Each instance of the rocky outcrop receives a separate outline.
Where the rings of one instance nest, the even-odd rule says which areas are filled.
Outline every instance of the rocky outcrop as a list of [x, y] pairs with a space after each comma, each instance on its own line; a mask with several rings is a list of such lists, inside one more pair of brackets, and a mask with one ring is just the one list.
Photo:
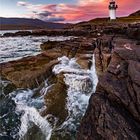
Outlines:
[[[67, 134], [63, 134], [65, 128], [58, 128], [68, 118], [68, 109], [66, 108], [67, 94], [68, 87], [66, 85], [64, 81], [64, 73], [57, 74], [55, 75], [52, 71], [54, 65], [59, 64], [58, 57], [66, 56], [69, 58], [75, 58], [80, 67], [86, 70], [90, 68], [92, 63], [91, 61], [94, 50], [97, 73], [99, 77], [99, 81], [96, 92], [92, 96], [89, 102], [89, 105], [77, 134], [77, 140], [136, 140], [140, 139], [140, 65], [140, 25], [139, 23], [135, 24], [111, 22], [106, 22], [109, 20], [103, 19], [96, 19], [97, 22], [93, 21], [85, 22], [74, 25], [71, 29], [57, 30], [46, 30], [22, 31], [14, 33], [7, 33], [0, 37], [29, 36], [29, 35], [36, 36], [46, 35], [49, 36], [76, 36], [70, 39], [72, 40], [60, 41], [48, 41], [41, 44], [42, 53], [36, 56], [24, 58], [23, 59], [6, 63], [0, 65], [2, 69], [1, 76], [6, 78], [6, 80], [10, 80], [3, 89], [5, 96], [17, 88], [29, 88], [34, 89], [35, 92], [32, 98], [40, 97], [42, 88], [45, 87], [44, 100], [45, 108], [41, 111], [41, 115], [46, 117], [50, 124], [57, 129], [53, 131], [51, 138], [52, 140], [65, 139], [70, 140], [75, 138], [75, 131], [73, 136]], [[0, 107], [2, 110], [0, 115], [2, 116], [8, 111], [8, 115], [9, 121], [0, 123], [0, 130], [2, 127], [10, 133], [17, 129], [15, 126], [15, 121], [20, 124], [19, 115], [14, 113], [16, 105], [8, 97], [4, 103], [3, 96], [1, 97]], [[25, 139], [34, 139], [32, 134], [34, 133], [35, 139], [44, 139], [45, 137], [36, 125], [30, 129], [28, 131]], [[44, 82], [47, 78], [47, 88]], [[132, 41], [128, 38], [134, 39]], [[15, 119], [11, 120], [13, 116]], [[91, 88], [92, 84], [89, 83]]]
[[[0, 117], [1, 115], [0, 122], [0, 130], [1, 134], [0, 139], [3, 140], [10, 140], [19, 139], [19, 137], [17, 133], [19, 129], [21, 122], [19, 118], [20, 114], [19, 114], [15, 112], [16, 106], [16, 105], [12, 99], [10, 97], [6, 96], [4, 97], [0, 96]], [[11, 137], [14, 135], [14, 138]], [[3, 132], [5, 133], [2, 133]]]
[[43, 35], [48, 36], [85, 36], [89, 35], [87, 31], [77, 30], [79, 31], [75, 30], [65, 29], [66, 30], [62, 29], [64, 30], [59, 29], [61, 30], [56, 29], [58, 30], [33, 30], [32, 32], [28, 31], [19, 31], [15, 33], [7, 33], [3, 34], [2, 38], [3, 37], [8, 37], [23, 36], [30, 36], [28, 35], [37, 36], [45, 36]]
[[88, 39], [84, 37], [74, 38], [70, 40], [62, 41], [48, 41], [42, 44], [41, 45], [42, 53], [36, 56], [28, 57], [20, 59], [22, 60], [13, 61], [6, 63], [0, 64], [2, 71], [1, 75], [12, 82], [16, 87], [21, 88], [30, 88], [32, 89], [36, 87], [39, 87], [45, 79], [51, 75], [52, 75], [52, 67], [58, 63], [58, 57], [66, 56], [70, 58], [74, 57], [78, 60], [77, 61], [81, 66], [82, 67], [87, 69], [90, 68], [93, 51], [93, 44], [91, 44], [95, 41], [91, 38]]
[[131, 23], [129, 24], [121, 24], [119, 25], [117, 24], [113, 26], [112, 25], [110, 26], [105, 27], [103, 30], [104, 33], [106, 34], [110, 34], [110, 35], [114, 34], [118, 34], [127, 36], [129, 38], [137, 40], [140, 40], [140, 23], [136, 23], [136, 24]]
[[11, 82], [6, 79], [2, 79], [0, 86], [0, 92], [1, 90], [0, 94], [0, 98], [4, 96], [5, 95], [6, 95], [12, 92], [16, 89], [16, 86]]
[[49, 57], [46, 56], [42, 54], [40, 54], [40, 55], [32, 57], [23, 58], [23, 59], [6, 63], [2, 64], [1, 65], [2, 70], [1, 75], [12, 82], [16, 87], [21, 88], [32, 88], [39, 87], [40, 85], [45, 79], [47, 77], [50, 75], [51, 75], [52, 67], [59, 62], [57, 61], [59, 60], [54, 60]]
[[[68, 115], [68, 112], [66, 108], [66, 104], [67, 90], [67, 86], [65, 84], [64, 80], [64, 76], [63, 74], [59, 74], [56, 79], [57, 79], [56, 83], [55, 83], [48, 89], [47, 93], [44, 98], [45, 100], [46, 109], [42, 112], [42, 115], [45, 116], [49, 114], [51, 114], [51, 115], [56, 117], [57, 118], [57, 122], [56, 122], [58, 126], [64, 122]], [[54, 125], [55, 121], [54, 122], [50, 122]], [[55, 119], [56, 118], [52, 119], [55, 120]]]
[[129, 15], [130, 16], [140, 16], [140, 10], [137, 11]]
[[102, 38], [98, 38], [94, 44], [95, 48], [94, 52], [95, 58], [95, 62], [97, 74], [100, 75], [104, 72], [105, 72], [110, 62], [111, 58], [111, 52], [114, 48], [114, 46], [113, 42], [114, 36], [103, 36]]
[[[115, 49], [112, 50], [111, 58], [106, 70], [105, 71], [103, 65], [107, 64], [105, 60], [109, 57], [108, 56], [104, 58], [104, 51], [102, 52], [105, 49], [100, 49], [102, 58], [102, 69], [102, 74], [99, 78], [99, 82], [96, 91], [92, 96], [89, 102], [89, 105], [85, 115], [81, 123], [81, 125], [77, 134], [77, 140], [136, 140], [140, 139], [140, 77], [140, 46], [135, 44], [137, 43], [134, 41], [119, 37], [119, 38], [114, 39], [115, 43]], [[96, 64], [97, 70], [100, 69]]]

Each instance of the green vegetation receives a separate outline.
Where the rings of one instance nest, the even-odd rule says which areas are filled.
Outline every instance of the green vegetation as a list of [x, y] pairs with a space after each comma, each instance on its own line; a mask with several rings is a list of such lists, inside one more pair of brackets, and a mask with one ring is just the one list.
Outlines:
[[93, 26], [97, 26], [104, 25], [102, 26], [117, 24], [126, 24], [138, 22], [140, 23], [140, 16], [131, 16], [127, 17], [120, 17], [115, 20], [111, 20], [108, 18], [98, 18], [85, 22], [81, 22], [77, 24], [74, 25], [76, 29], [78, 27], [83, 27], [87, 29], [90, 29], [92, 25]]

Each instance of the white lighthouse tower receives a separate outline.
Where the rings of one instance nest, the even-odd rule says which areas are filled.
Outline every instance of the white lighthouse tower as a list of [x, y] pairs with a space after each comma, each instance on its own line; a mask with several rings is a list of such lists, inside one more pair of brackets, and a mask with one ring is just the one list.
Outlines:
[[111, 20], [117, 19], [116, 18], [116, 10], [118, 7], [115, 2], [115, 0], [111, 0], [109, 4], [109, 15]]

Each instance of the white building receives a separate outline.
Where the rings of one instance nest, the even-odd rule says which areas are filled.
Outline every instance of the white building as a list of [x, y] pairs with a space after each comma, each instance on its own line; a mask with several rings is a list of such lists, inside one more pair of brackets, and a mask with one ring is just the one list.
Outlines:
[[116, 10], [118, 7], [115, 2], [115, 0], [111, 0], [109, 4], [109, 15], [111, 20], [117, 19], [116, 18]]

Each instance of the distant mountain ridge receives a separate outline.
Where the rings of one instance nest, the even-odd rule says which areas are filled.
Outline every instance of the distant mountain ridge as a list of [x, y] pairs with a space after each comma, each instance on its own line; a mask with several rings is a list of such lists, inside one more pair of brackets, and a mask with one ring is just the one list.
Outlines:
[[59, 23], [47, 22], [37, 19], [20, 18], [8, 18], [0, 17], [0, 29], [13, 28], [22, 28], [20, 29], [25, 28], [40, 29], [44, 28], [51, 29], [61, 29], [66, 27], [67, 25], [68, 24]]
[[140, 10], [137, 11], [129, 15], [130, 16], [140, 16]]
[[134, 23], [135, 22], [140, 23], [140, 10], [137, 11], [127, 16], [123, 17], [117, 17], [117, 19], [112, 21], [111, 22], [109, 17], [99, 18], [95, 18], [88, 21], [85, 21], [77, 23], [78, 24], [71, 25], [71, 29], [72, 28], [79, 30], [88, 30], [86, 29], [90, 30], [96, 26], [99, 25], [99, 26], [101, 25], [105, 26], [103, 25], [107, 25], [105, 24], [112, 26], [110, 25], [115, 25], [117, 23], [118, 25], [118, 23], [122, 24], [123, 23], [128, 23], [126, 24], [130, 23]]
[[[74, 24], [68, 24], [60, 23], [46, 22], [39, 19], [22, 18], [8, 18], [0, 17], [0, 30], [22, 30], [23, 28], [23, 30], [27, 29], [25, 30], [40, 29], [59, 29], [68, 28], [72, 26], [73, 27], [75, 26], [76, 28], [81, 26], [85, 26], [95, 24], [105, 23], [110, 21], [109, 18], [110, 17], [104, 18], [100, 18], [92, 19], [88, 21], [78, 22], [80, 23]], [[122, 17], [116, 18], [118, 19], [114, 22], [140, 22], [140, 10], [139, 10], [135, 12], [126, 17]], [[86, 28], [88, 28], [87, 26]]]

